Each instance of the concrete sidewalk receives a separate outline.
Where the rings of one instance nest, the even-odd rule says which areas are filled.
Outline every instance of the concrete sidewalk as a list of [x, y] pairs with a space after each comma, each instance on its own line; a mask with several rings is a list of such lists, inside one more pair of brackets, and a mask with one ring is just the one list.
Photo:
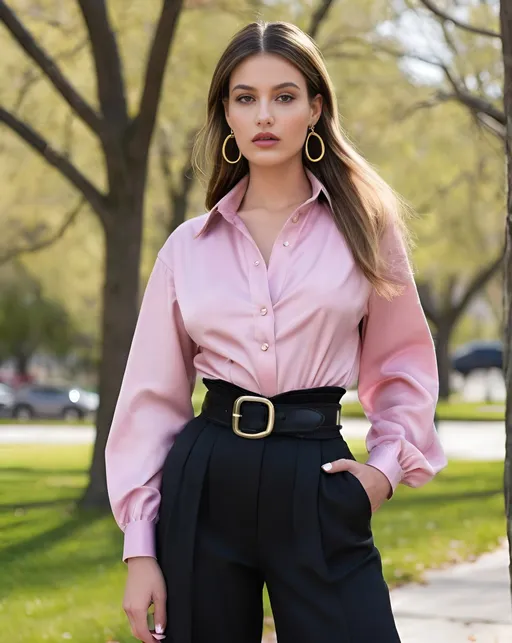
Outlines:
[[[440, 423], [439, 432], [443, 447], [448, 458], [452, 459], [471, 460], [503, 461], [505, 454], [505, 422], [466, 422], [444, 421]], [[95, 428], [91, 426], [79, 426], [45, 425], [37, 426], [12, 424], [14, 425], [0, 425], [0, 444], [92, 444], [95, 438]], [[342, 433], [347, 440], [364, 440], [369, 428], [368, 420], [356, 418], [344, 418]]]
[[442, 570], [427, 572], [425, 576], [426, 585], [406, 585], [391, 592], [393, 608], [402, 643], [466, 643], [471, 640], [480, 643], [512, 643], [512, 612], [508, 573], [508, 548], [503, 546], [494, 552], [484, 555], [472, 563], [465, 563]]
[[[512, 643], [512, 613], [508, 574], [508, 549], [504, 546], [494, 552], [484, 555], [474, 562], [456, 565], [443, 570], [426, 572], [426, 585], [411, 584], [392, 590], [391, 595], [394, 614], [402, 643]], [[274, 632], [265, 637], [261, 643], [276, 643], [276, 638]]]

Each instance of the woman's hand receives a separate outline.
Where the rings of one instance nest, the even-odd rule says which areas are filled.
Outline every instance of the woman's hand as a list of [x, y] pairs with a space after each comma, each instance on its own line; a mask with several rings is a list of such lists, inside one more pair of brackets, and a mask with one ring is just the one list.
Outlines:
[[[155, 558], [142, 556], [127, 559], [128, 574], [123, 604], [123, 608], [127, 615], [129, 620], [133, 636], [145, 643], [152, 643], [156, 640], [160, 640], [166, 638], [163, 634], [166, 626], [166, 587], [162, 572]], [[154, 605], [155, 634], [149, 630], [147, 620], [148, 609], [152, 602]]]
[[391, 494], [392, 488], [388, 478], [379, 470], [372, 466], [348, 459], [341, 459], [322, 465], [322, 468], [329, 473], [334, 473], [344, 471], [348, 471], [359, 479], [367, 494], [371, 503], [372, 513], [378, 510], [378, 509]]

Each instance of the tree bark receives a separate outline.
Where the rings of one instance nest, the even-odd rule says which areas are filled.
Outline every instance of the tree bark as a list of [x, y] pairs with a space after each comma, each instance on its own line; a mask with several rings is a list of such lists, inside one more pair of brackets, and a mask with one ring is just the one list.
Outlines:
[[316, 11], [313, 13], [308, 30], [308, 34], [314, 39], [316, 39], [318, 35], [319, 30], [322, 24], [326, 19], [329, 12], [332, 7], [334, 0], [321, 0], [321, 1]]
[[[133, 186], [137, 185], [136, 179], [130, 188], [129, 184], [122, 190], [118, 190], [122, 196], [119, 200], [119, 211], [113, 214], [112, 220], [116, 221], [105, 234], [105, 277], [103, 289], [102, 332], [102, 358], [99, 371], [99, 394], [101, 402], [96, 420], [97, 431], [90, 471], [89, 484], [80, 502], [82, 506], [89, 507], [108, 508], [109, 504], [107, 492], [104, 452], [122, 379], [138, 313], [138, 288], [140, 253], [142, 237], [142, 199], [133, 194]], [[121, 219], [122, 225], [117, 224]]]
[[180, 225], [185, 221], [187, 212], [188, 211], [190, 190], [194, 180], [190, 178], [185, 178], [185, 184], [182, 190], [173, 193], [172, 197], [169, 197], [169, 201], [171, 209], [171, 216], [169, 220], [168, 235], [172, 234], [176, 229]]
[[501, 0], [500, 7], [500, 17], [504, 66], [504, 109], [506, 117], [506, 149], [508, 190], [506, 228], [506, 237], [504, 289], [504, 320], [505, 324], [504, 333], [504, 372], [507, 396], [506, 405], [506, 448], [504, 474], [505, 508], [507, 523], [507, 531], [509, 546], [509, 563], [510, 585], [512, 593], [512, 477], [512, 367], [511, 363], [512, 335], [512, 0]]

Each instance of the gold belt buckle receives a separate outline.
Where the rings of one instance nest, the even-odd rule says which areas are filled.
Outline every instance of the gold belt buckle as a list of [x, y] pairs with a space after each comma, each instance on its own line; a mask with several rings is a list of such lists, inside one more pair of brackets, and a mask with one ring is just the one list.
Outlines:
[[[275, 409], [273, 403], [267, 398], [255, 396], [245, 395], [237, 398], [234, 402], [232, 416], [232, 426], [234, 433], [244, 438], [255, 439], [263, 438], [271, 433], [274, 427], [275, 415]], [[241, 415], [240, 410], [243, 402], [258, 402], [266, 404], [268, 408], [268, 422], [265, 430], [258, 433], [246, 433], [240, 430], [239, 426]]]

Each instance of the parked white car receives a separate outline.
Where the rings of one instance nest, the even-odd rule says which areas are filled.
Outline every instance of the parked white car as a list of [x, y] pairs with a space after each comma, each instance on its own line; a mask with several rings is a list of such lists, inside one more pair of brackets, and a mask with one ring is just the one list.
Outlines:
[[82, 419], [95, 413], [99, 404], [99, 397], [96, 393], [87, 391], [79, 387], [66, 387], [39, 385], [26, 385], [16, 391], [12, 409], [12, 416], [19, 419], [30, 419], [35, 417], [44, 418], [59, 418], [67, 420], [73, 420]]
[[0, 415], [10, 416], [11, 415], [14, 402], [14, 392], [11, 388], [4, 384], [0, 383]]

